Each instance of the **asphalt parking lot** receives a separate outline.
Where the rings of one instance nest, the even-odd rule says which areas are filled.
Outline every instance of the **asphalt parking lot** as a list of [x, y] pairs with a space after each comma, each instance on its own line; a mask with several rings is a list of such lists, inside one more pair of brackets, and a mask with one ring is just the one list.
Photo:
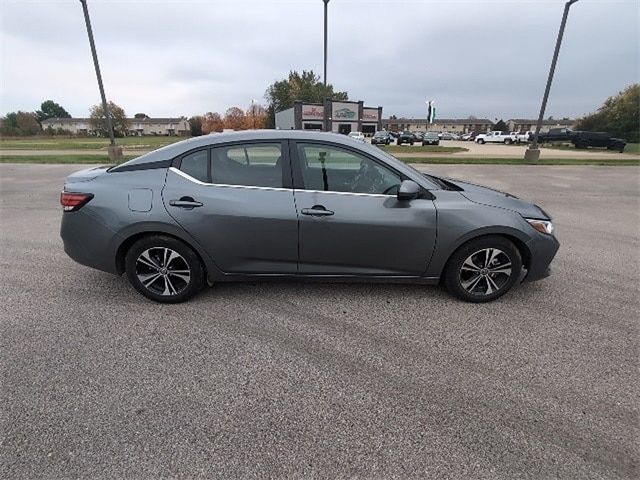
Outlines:
[[0, 207], [2, 300], [0, 304], [0, 478], [284, 477], [561, 478], [638, 478], [639, 399], [640, 168], [608, 167], [440, 165], [420, 168], [492, 186], [535, 201], [554, 216], [561, 245], [551, 278], [519, 287], [496, 303], [481, 305], [462, 304], [435, 287], [392, 285], [272, 283], [228, 284], [208, 289], [189, 303], [170, 306], [154, 304], [135, 293], [126, 280], [80, 266], [65, 256], [58, 233], [61, 210], [57, 202], [63, 178], [80, 166], [0, 164]]

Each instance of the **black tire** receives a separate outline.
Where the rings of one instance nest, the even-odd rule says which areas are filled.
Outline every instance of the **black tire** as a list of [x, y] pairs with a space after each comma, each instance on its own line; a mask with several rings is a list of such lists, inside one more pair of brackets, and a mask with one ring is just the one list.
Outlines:
[[484, 139], [480, 139], [476, 141], [478, 142], [477, 143], [481, 144], [485, 144], [485, 140]]
[[[165, 235], [151, 235], [142, 238], [134, 243], [127, 252], [125, 259], [125, 268], [127, 277], [132, 286], [140, 293], [150, 299], [162, 303], [178, 303], [188, 300], [199, 292], [204, 284], [204, 269], [199, 257], [191, 248], [181, 241]], [[146, 285], [140, 277], [157, 278]], [[167, 249], [170, 253], [167, 261], [163, 261], [162, 256], [166, 254]], [[149, 264], [148, 257], [153, 265]]]
[[608, 151], [609, 150], [615, 150], [619, 152], [619, 153], [623, 153], [625, 148], [625, 144], [619, 143], [614, 143], [607, 146]]
[[414, 145], [414, 141], [410, 141], [410, 145], [414, 146], [412, 145]]
[[511, 139], [505, 139], [504, 143], [506, 144], [504, 145], [509, 145], [513, 142], [512, 141]]
[[[456, 250], [447, 263], [443, 276], [444, 284], [449, 292], [457, 298], [468, 302], [479, 303], [488, 302], [496, 299], [508, 292], [519, 279], [522, 268], [522, 260], [519, 250], [512, 242], [502, 236], [487, 236], [469, 241]], [[486, 260], [486, 250], [501, 252], [491, 257], [496, 266], [487, 268], [480, 264]], [[477, 272], [470, 269], [467, 265], [480, 267]], [[491, 269], [496, 270], [497, 273], [491, 274]], [[509, 274], [506, 273], [507, 268], [511, 268]], [[472, 259], [470, 263], [465, 264], [468, 259]]]
[[401, 145], [402, 143], [399, 137], [396, 142], [397, 145]]
[[580, 149], [586, 149], [588, 146], [587, 142], [583, 141], [577, 141], [575, 144], [575, 148]]
[[439, 142], [440, 144], [439, 140], [434, 144], [437, 146], [439, 146]]

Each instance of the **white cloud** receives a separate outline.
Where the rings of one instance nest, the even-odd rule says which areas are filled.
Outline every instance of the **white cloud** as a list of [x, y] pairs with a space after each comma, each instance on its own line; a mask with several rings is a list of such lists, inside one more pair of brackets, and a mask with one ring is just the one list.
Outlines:
[[[384, 106], [385, 114], [422, 116], [424, 99], [437, 98], [440, 116], [465, 116], [471, 114], [490, 117], [533, 116], [537, 113], [564, 3], [560, 0], [520, 1], [342, 0], [330, 0], [329, 82], [368, 104]], [[128, 113], [145, 112], [152, 116], [189, 115], [250, 104], [251, 98], [261, 99], [268, 84], [287, 75], [290, 69], [310, 69], [322, 74], [322, 4], [320, 0], [117, 1], [88, 0], [107, 96], [123, 106]], [[89, 106], [100, 102], [80, 4], [77, 0], [30, 1], [1, 0], [0, 112], [37, 109], [42, 100], [52, 98], [76, 116], [87, 115]], [[607, 1], [583, 0], [572, 7], [548, 109], [549, 116], [579, 115], [597, 107], [606, 97], [638, 79], [638, 4], [633, 0]]]

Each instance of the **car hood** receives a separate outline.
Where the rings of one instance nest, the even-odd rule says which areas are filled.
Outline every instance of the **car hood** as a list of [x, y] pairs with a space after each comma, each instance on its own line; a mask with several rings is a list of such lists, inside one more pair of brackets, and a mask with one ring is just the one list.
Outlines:
[[511, 210], [520, 214], [524, 217], [542, 219], [550, 219], [549, 215], [544, 212], [540, 207], [517, 197], [511, 194], [490, 188], [458, 180], [446, 178], [446, 180], [460, 189], [460, 193], [466, 198], [474, 203]]

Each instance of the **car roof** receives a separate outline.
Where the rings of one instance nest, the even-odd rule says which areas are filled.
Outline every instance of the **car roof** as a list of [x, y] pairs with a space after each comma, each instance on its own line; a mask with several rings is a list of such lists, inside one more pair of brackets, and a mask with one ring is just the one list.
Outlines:
[[281, 140], [316, 141], [326, 142], [343, 145], [351, 148], [355, 147], [364, 153], [383, 159], [388, 164], [409, 177], [422, 182], [433, 183], [429, 181], [420, 173], [406, 165], [401, 161], [391, 155], [368, 143], [355, 142], [350, 136], [327, 132], [296, 130], [266, 130], [250, 130], [234, 132], [217, 133], [195, 137], [171, 144], [131, 160], [116, 167], [113, 171], [121, 171], [130, 170], [130, 168], [122, 169], [121, 167], [139, 166], [150, 163], [170, 160], [192, 150], [235, 142], [252, 142]]
[[263, 130], [250, 130], [209, 134], [188, 139], [168, 145], [131, 160], [121, 165], [133, 166], [172, 159], [191, 150], [233, 142], [245, 142], [284, 140], [317, 141], [328, 141], [353, 147], [353, 141], [349, 136], [328, 132], [320, 132], [314, 131], [265, 129]]

